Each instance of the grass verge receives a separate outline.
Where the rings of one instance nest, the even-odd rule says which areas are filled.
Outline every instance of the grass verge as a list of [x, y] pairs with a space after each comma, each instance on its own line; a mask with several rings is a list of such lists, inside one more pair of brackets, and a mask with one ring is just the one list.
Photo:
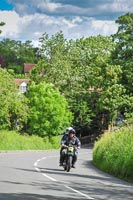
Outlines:
[[96, 142], [95, 142], [93, 150], [93, 164], [100, 169], [113, 175], [127, 181], [132, 182], [133, 182], [133, 126], [129, 126], [131, 127], [122, 128], [114, 132], [108, 132], [104, 133], [100, 139]]
[[0, 131], [0, 150], [42, 150], [55, 149], [59, 149], [59, 142], [60, 138], [58, 137], [54, 137], [50, 139], [48, 137], [42, 138], [41, 138], [37, 136], [31, 136], [24, 134], [26, 135], [21, 135], [18, 133], [14, 131], [8, 131], [2, 130], [4, 131]]

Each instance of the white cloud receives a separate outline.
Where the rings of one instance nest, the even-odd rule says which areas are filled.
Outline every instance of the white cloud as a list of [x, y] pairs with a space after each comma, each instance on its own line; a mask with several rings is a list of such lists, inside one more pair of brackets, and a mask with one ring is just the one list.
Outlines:
[[117, 13], [122, 12], [120, 13], [126, 12], [124, 13], [128, 12], [132, 12], [133, 10], [133, 2], [128, 2], [124, 0], [115, 0], [113, 3], [113, 1], [109, 3], [107, 2], [105, 2], [105, 3], [98, 6], [98, 10], [101, 11], [103, 16], [104, 16], [104, 12], [105, 12], [107, 13], [107, 11], [109, 16], [111, 13]]
[[73, 39], [83, 37], [95, 36], [100, 34], [105, 36], [110, 35], [116, 33], [117, 29], [117, 24], [115, 24], [115, 21], [118, 17], [127, 12], [133, 12], [133, 1], [129, 0], [103, 0], [87, 1], [73, 0], [69, 1], [65, 0], [29, 0], [31, 1], [23, 0], [7, 0], [14, 4], [14, 11], [0, 11], [0, 21], [5, 21], [6, 25], [0, 28], [2, 30], [2, 34], [0, 34], [0, 39], [6, 38], [20, 40], [24, 41], [26, 40], [30, 40], [34, 42], [34, 44], [38, 43], [39, 38], [46, 32], [50, 35], [52, 35], [59, 31], [63, 31], [65, 38]]
[[44, 15], [45, 14], [37, 14], [20, 16], [14, 11], [0, 11], [0, 19], [6, 23], [6, 25], [2, 27], [0, 27], [2, 31], [2, 33], [0, 36], [1, 40], [3, 38], [7, 38], [25, 41], [25, 40], [29, 40], [34, 41], [34, 44], [38, 43], [39, 38], [43, 35], [42, 34], [46, 32], [50, 35], [52, 35], [59, 31], [63, 31], [65, 38], [73, 39], [83, 37], [95, 36], [99, 34], [104, 35], [108, 35], [113, 34], [117, 31], [117, 26], [114, 21], [108, 21], [96, 20], [93, 18], [84, 17], [76, 16], [71, 19], [68, 19], [62, 16], [60, 17]]
[[89, 18], [85, 17], [82, 21], [82, 22], [79, 26], [79, 24], [76, 25], [75, 23], [75, 26], [70, 29], [66, 30], [67, 38], [69, 35], [69, 38], [73, 37], [74, 38], [86, 37], [101, 35], [108, 36], [112, 34], [116, 33], [117, 29], [117, 26], [114, 21], [108, 21], [96, 20], [93, 18]]
[[14, 6], [15, 11], [21, 15], [38, 13], [42, 14], [61, 16], [75, 16], [90, 17], [95, 16], [96, 19], [110, 19], [123, 14], [124, 13], [129, 12], [133, 12], [133, 1], [129, 0], [100, 0], [90, 1], [84, 0], [83, 2], [78, 0], [70, 0], [72, 1], [64, 0], [29, 0], [31, 1], [23, 0], [9, 0]]
[[41, 9], [42, 10], [46, 10], [50, 12], [54, 12], [56, 9], [62, 7], [60, 3], [53, 3], [47, 0], [45, 1], [39, 1], [41, 2], [37, 4], [37, 8]]
[[61, 7], [62, 9], [62, 4], [60, 3], [55, 3], [50, 0], [34, 0], [26, 1], [28, 0], [23, 0], [23, 2], [20, 0], [9, 0], [14, 6], [15, 11], [21, 15], [23, 16], [25, 14], [42, 13], [50, 13], [54, 12], [59, 8]]
[[110, 35], [116, 33], [118, 27], [117, 26], [114, 21], [109, 21], [105, 20], [101, 21], [103, 20], [92, 20], [92, 31], [93, 29], [95, 33], [96, 31], [96, 34], [100, 33], [102, 35]]
[[5, 24], [5, 25], [0, 27], [0, 28], [2, 31], [1, 35], [0, 36], [1, 37], [15, 38], [19, 37], [20, 29], [18, 25], [20, 18], [19, 20], [19, 16], [16, 12], [12, 11], [0, 11], [0, 20], [6, 23]]

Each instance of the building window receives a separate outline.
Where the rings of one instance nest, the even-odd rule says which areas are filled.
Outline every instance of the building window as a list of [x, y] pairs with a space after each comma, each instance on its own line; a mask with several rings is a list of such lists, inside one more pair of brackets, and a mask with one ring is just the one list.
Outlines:
[[25, 93], [27, 88], [27, 84], [24, 82], [19, 86], [19, 90], [21, 93]]

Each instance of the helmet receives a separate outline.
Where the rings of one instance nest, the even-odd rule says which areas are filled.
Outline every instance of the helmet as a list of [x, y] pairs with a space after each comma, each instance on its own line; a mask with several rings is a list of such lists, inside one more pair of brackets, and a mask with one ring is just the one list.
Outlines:
[[67, 132], [73, 129], [72, 127], [67, 127], [66, 130]]
[[73, 134], [75, 135], [76, 133], [75, 129], [71, 128], [73, 129], [71, 129], [68, 131], [68, 135], [72, 133]]

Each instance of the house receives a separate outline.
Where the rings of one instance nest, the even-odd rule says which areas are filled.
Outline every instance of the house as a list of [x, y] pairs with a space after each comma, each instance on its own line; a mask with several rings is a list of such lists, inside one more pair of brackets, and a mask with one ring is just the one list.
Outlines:
[[29, 76], [29, 73], [32, 68], [36, 66], [36, 64], [26, 63], [24, 63], [24, 74], [27, 76]]
[[[18, 78], [14, 79], [15, 82], [18, 88], [20, 93], [25, 93], [27, 89], [27, 86], [30, 80], [29, 78], [21, 79], [19, 78], [17, 79]], [[36, 66], [36, 64], [26, 63], [24, 63], [24, 73], [26, 77], [29, 77], [29, 73], [32, 68]]]
[[29, 83], [30, 79], [14, 79], [15, 82], [18, 88], [20, 93], [25, 93], [27, 89], [27, 84]]

